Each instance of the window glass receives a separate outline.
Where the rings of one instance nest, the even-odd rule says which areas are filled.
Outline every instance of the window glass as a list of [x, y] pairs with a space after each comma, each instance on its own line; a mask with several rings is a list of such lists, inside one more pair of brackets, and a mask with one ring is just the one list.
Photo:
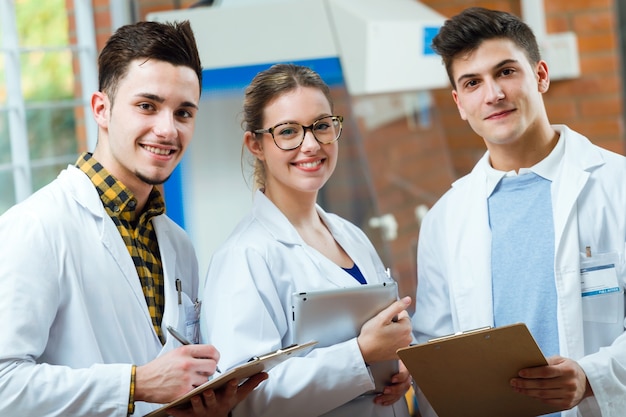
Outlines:
[[[6, 51], [19, 54], [20, 89], [25, 108], [25, 121], [28, 148], [26, 156], [30, 161], [32, 184], [32, 192], [37, 190], [55, 178], [60, 170], [76, 160], [77, 148], [76, 118], [82, 116], [82, 111], [76, 111], [81, 107], [75, 98], [74, 64], [78, 61], [70, 48], [68, 13], [65, 0], [20, 0], [13, 3], [16, 16], [16, 23], [19, 51]], [[0, 190], [0, 214], [15, 202], [15, 195], [24, 192], [16, 189], [13, 181], [15, 165], [11, 151], [11, 140], [8, 123], [6, 65], [10, 63], [4, 54], [0, 52]]]
[[60, 171], [66, 168], [69, 163], [74, 163], [76, 158], [72, 158], [72, 160], [65, 163], [56, 163], [51, 165], [39, 166], [41, 167], [36, 166], [32, 167], [32, 175], [33, 189], [36, 190], [41, 188], [46, 185], [55, 178], [59, 175]]
[[[0, 214], [7, 210], [11, 205], [15, 204], [15, 192], [13, 180], [13, 175], [11, 161], [11, 151], [9, 137], [7, 115], [6, 111], [0, 110]], [[0, 101], [0, 109], [3, 104]]]
[[[0, 110], [6, 105], [7, 97], [6, 88], [6, 84], [5, 55], [2, 53], [0, 53]], [[2, 45], [2, 33], [0, 30], [0, 48]]]
[[[7, 112], [3, 110], [0, 110], [0, 167], [7, 164], [11, 163], [11, 155], [10, 140], [8, 123]], [[4, 188], [1, 189], [4, 190]]]
[[15, 190], [13, 176], [13, 168], [11, 158], [10, 136], [9, 135], [8, 116], [6, 110], [1, 109], [4, 103], [0, 101], [0, 214], [4, 213], [8, 208], [15, 204]]
[[13, 175], [11, 170], [4, 170], [0, 168], [0, 189], [3, 192], [0, 192], [0, 213], [3, 213], [9, 208], [16, 203], [15, 198], [15, 192], [13, 180]]
[[58, 46], [64, 46], [69, 44], [69, 40], [68, 19], [66, 9], [66, 0], [21, 0], [14, 2], [17, 24], [18, 35], [20, 46], [26, 48], [36, 48]]
[[74, 107], [57, 106], [57, 107], [40, 108], [27, 110], [26, 114], [27, 118], [30, 153], [31, 160], [69, 155], [75, 155], [77, 152], [77, 141], [76, 137]]

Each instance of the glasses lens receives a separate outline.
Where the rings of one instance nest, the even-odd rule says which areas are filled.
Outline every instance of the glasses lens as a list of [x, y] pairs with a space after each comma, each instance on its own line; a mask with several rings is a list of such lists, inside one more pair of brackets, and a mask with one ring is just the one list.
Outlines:
[[275, 142], [279, 148], [284, 149], [292, 149], [298, 147], [302, 139], [303, 135], [303, 127], [296, 123], [284, 123], [278, 125], [274, 127], [273, 131], [273, 135]]
[[340, 117], [329, 116], [323, 118], [316, 121], [313, 126], [313, 130], [314, 134], [318, 141], [325, 143], [330, 143], [338, 139], [341, 133], [342, 127]]

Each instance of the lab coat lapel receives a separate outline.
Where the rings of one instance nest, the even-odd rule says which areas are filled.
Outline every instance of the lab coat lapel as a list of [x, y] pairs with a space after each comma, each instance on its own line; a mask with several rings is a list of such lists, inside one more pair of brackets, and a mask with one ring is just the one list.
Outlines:
[[[90, 212], [95, 218], [100, 234], [101, 243], [110, 254], [113, 261], [120, 269], [132, 291], [145, 319], [150, 323], [152, 329], [152, 324], [147, 305], [135, 266], [121, 237], [113, 221], [107, 214], [92, 182], [82, 171], [73, 166], [69, 167], [59, 175], [59, 179], [78, 203]], [[153, 337], [157, 337], [155, 332]]]
[[[459, 259], [451, 264], [450, 283], [451, 295], [455, 300], [459, 330], [469, 330], [493, 324], [493, 312], [491, 270], [491, 234], [488, 219], [487, 196], [487, 179], [485, 173], [485, 165], [489, 162], [486, 154], [474, 169], [475, 173], [459, 181], [472, 181], [472, 185], [460, 188], [462, 193], [448, 206], [449, 212], [445, 220], [450, 222], [448, 239], [453, 259]], [[464, 215], [458, 215], [458, 205], [465, 207]]]
[[566, 299], [570, 302], [560, 304], [558, 310], [559, 326], [563, 334], [568, 334], [569, 337], [561, 339], [561, 353], [567, 356], [580, 357], [585, 353], [580, 348], [584, 346], [584, 334], [579, 323], [583, 320], [581, 316], [582, 306], [579, 269], [580, 265], [579, 218], [577, 202], [580, 194], [588, 183], [592, 170], [604, 163], [601, 155], [591, 144], [587, 139], [563, 126], [554, 126], [561, 131], [561, 140], [565, 140], [565, 152], [559, 177], [568, 180], [554, 183], [553, 197], [555, 218], [555, 275], [557, 291], [560, 299]]
[[[370, 271], [377, 271], [370, 254], [370, 250], [363, 241], [350, 236], [343, 223], [333, 221], [332, 217], [327, 214], [321, 207], [317, 206], [318, 213], [323, 221], [331, 232], [334, 238], [352, 260], [359, 268], [363, 274], [368, 284], [379, 282], [380, 278], [369, 275]], [[336, 273], [330, 274], [328, 278], [338, 286], [358, 285], [355, 279], [335, 264], [328, 260], [329, 264], [333, 264], [328, 268]]]
[[[253, 209], [253, 214], [275, 239], [288, 247], [292, 247], [299, 246], [315, 265], [319, 272], [319, 275], [339, 287], [343, 287], [357, 281], [346, 279], [351, 277], [340, 268], [304, 242], [293, 226], [280, 210], [260, 191], [256, 191]], [[322, 210], [318, 208], [318, 213]]]
[[254, 203], [252, 209], [253, 214], [270, 234], [277, 240], [288, 246], [299, 245], [306, 245], [295, 229], [284, 215], [261, 191], [257, 190], [254, 197]]
[[572, 222], [571, 217], [574, 213], [578, 197], [587, 183], [592, 169], [605, 163], [600, 154], [590, 143], [587, 139], [570, 130], [564, 126], [553, 126], [561, 132], [561, 140], [565, 140], [565, 152], [559, 177], [568, 180], [554, 184], [553, 197], [555, 204], [553, 211], [560, 214], [555, 216], [555, 237], [557, 244], [556, 253], [562, 252], [561, 245], [568, 240], [563, 237], [567, 227], [573, 223], [577, 226], [576, 222]]
[[177, 307], [177, 291], [175, 283], [176, 276], [175, 276], [177, 256], [177, 252], [171, 243], [169, 226], [160, 215], [152, 219], [158, 241], [164, 276], [164, 285], [165, 305], [163, 317], [163, 328], [169, 324], [176, 326], [178, 322], [180, 310]]

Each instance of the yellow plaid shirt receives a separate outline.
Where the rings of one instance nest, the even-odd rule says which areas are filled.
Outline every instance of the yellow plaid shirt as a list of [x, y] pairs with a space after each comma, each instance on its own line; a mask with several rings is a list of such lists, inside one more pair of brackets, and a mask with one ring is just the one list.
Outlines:
[[137, 270], [154, 328], [163, 344], [164, 340], [161, 325], [164, 307], [164, 280], [162, 264], [157, 238], [151, 220], [155, 216], [165, 213], [164, 199], [158, 189], [154, 188], [142, 213], [135, 212], [136, 200], [132, 192], [110, 174], [101, 164], [96, 161], [90, 153], [82, 153], [75, 165], [89, 177], [97, 190], [106, 211], [115, 224], [125, 244]]

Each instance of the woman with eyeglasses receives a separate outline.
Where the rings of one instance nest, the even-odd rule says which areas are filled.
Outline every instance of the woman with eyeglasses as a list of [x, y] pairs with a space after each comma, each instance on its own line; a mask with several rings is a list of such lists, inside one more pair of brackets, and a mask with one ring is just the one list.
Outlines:
[[[346, 220], [324, 211], [316, 202], [319, 191], [331, 176], [336, 165], [343, 118], [334, 114], [329, 88], [315, 72], [306, 67], [287, 64], [277, 64], [257, 75], [245, 91], [243, 114], [245, 127], [244, 146], [254, 158], [255, 195], [252, 210], [239, 224], [228, 239], [212, 256], [205, 285], [202, 328], [207, 329], [206, 338], [221, 351], [220, 368], [227, 369], [261, 353], [270, 351], [293, 344], [291, 295], [296, 292], [371, 284], [389, 280], [384, 267], [372, 244], [361, 230]], [[305, 356], [291, 358], [269, 371], [269, 377], [233, 410], [233, 417], [378, 416], [409, 416], [404, 396], [410, 385], [409, 373], [402, 364], [383, 392], [373, 393], [374, 385], [368, 365], [385, 360], [397, 360], [396, 349], [410, 345], [411, 339], [410, 320], [406, 311], [411, 299], [407, 297], [392, 304], [364, 325], [358, 337], [331, 346], [317, 347]]]

